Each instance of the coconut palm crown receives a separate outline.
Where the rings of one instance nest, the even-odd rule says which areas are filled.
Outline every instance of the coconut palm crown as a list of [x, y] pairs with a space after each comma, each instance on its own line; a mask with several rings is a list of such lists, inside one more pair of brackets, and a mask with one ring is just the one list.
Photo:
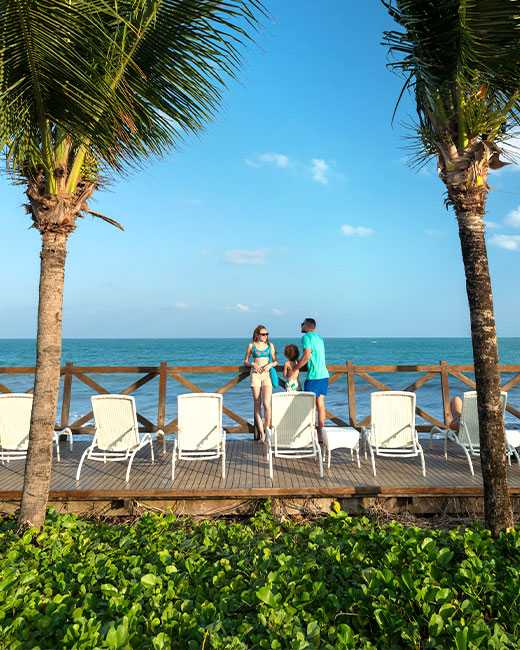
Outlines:
[[62, 307], [67, 238], [76, 226], [78, 217], [90, 213], [118, 226], [116, 221], [90, 209], [88, 199], [107, 176], [140, 165], [147, 157], [164, 154], [188, 133], [198, 132], [214, 114], [227, 80], [238, 70], [240, 47], [255, 26], [263, 7], [255, 0], [0, 0], [0, 149], [5, 155], [5, 170], [12, 180], [25, 184], [31, 221], [42, 237], [36, 368], [30, 438], [20, 521], [38, 527], [43, 523], [50, 481], [52, 446], [60, 374]]
[[456, 212], [466, 277], [479, 410], [482, 467], [484, 484], [486, 521], [495, 534], [512, 525], [512, 512], [507, 490], [503, 423], [501, 412], [496, 331], [483, 221], [490, 169], [497, 169], [507, 163], [500, 159], [502, 145], [515, 136], [520, 117], [520, 0], [381, 0], [399, 28], [385, 32], [383, 42], [392, 57], [388, 67], [404, 74], [405, 82], [402, 92], [411, 91], [415, 98], [418, 118], [415, 136], [415, 163], [421, 165], [433, 156], [437, 159], [439, 175], [447, 189], [447, 202]]

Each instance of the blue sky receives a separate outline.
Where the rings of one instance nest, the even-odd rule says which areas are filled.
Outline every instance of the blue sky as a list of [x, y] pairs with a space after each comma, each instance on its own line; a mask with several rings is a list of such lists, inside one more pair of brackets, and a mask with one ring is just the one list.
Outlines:
[[[330, 336], [467, 336], [469, 323], [463, 271], [455, 217], [443, 207], [444, 190], [432, 167], [418, 174], [407, 167], [403, 123], [413, 115], [413, 102], [405, 97], [393, 128], [390, 119], [402, 81], [386, 69], [386, 52], [380, 44], [382, 31], [392, 25], [378, 1], [359, 3], [325, 0], [318, 11], [313, 0], [266, 1], [271, 16], [246, 51], [238, 82], [231, 82], [218, 116], [200, 136], [188, 138], [181, 149], [101, 191], [92, 206], [124, 223], [124, 233], [91, 218], [81, 220], [69, 243], [64, 312], [64, 337], [103, 337], [248, 336], [257, 322], [265, 323], [274, 336], [296, 335], [302, 316], [316, 316], [323, 334]], [[33, 337], [35, 329], [40, 239], [22, 208], [22, 188], [9, 186], [2, 177], [0, 209], [2, 240], [0, 267], [3, 280], [0, 337]], [[487, 218], [494, 223], [488, 234], [498, 331], [503, 336], [519, 335], [520, 295], [517, 288], [520, 257], [520, 172], [510, 168], [492, 176]]]

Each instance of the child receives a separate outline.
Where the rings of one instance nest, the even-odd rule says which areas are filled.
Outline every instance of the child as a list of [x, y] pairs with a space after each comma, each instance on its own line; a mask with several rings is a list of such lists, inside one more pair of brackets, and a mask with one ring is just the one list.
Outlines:
[[283, 375], [286, 380], [286, 391], [295, 391], [300, 390], [299, 375], [299, 370], [294, 369], [299, 357], [299, 350], [297, 346], [293, 344], [288, 344], [284, 350], [284, 354], [287, 359], [284, 365], [283, 371]]

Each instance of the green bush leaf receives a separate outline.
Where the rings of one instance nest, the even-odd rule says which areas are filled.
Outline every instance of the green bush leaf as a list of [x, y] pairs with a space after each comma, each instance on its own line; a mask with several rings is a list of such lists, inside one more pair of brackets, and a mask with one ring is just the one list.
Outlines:
[[141, 577], [141, 582], [145, 587], [152, 588], [160, 581], [157, 577], [156, 575], [152, 574], [148, 573], [150, 574], [146, 574]]
[[442, 617], [438, 614], [433, 614], [430, 619], [428, 624], [428, 628], [430, 636], [434, 638], [438, 636], [442, 631], [444, 627], [444, 621]]
[[271, 590], [268, 586], [264, 586], [256, 591], [257, 598], [266, 604], [271, 607], [276, 607], [277, 603], [273, 594]]

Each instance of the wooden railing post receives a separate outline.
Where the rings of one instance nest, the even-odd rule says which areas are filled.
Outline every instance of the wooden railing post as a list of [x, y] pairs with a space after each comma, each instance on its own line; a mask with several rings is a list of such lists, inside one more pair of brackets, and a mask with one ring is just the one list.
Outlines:
[[159, 375], [159, 388], [158, 403], [157, 424], [157, 428], [164, 431], [166, 419], [166, 401], [167, 379], [168, 375], [167, 362], [164, 361], [160, 362]]
[[440, 361], [441, 375], [441, 391], [442, 395], [443, 411], [444, 423], [447, 427], [449, 421], [451, 420], [450, 397], [449, 380], [447, 363], [444, 359]]
[[347, 381], [348, 403], [349, 425], [352, 427], [356, 427], [356, 397], [355, 378], [355, 374], [353, 366], [352, 361], [347, 361]]
[[61, 413], [60, 428], [63, 429], [68, 426], [69, 422], [72, 388], [72, 381], [73, 375], [72, 371], [73, 365], [72, 361], [65, 364], [64, 375], [63, 393]]

